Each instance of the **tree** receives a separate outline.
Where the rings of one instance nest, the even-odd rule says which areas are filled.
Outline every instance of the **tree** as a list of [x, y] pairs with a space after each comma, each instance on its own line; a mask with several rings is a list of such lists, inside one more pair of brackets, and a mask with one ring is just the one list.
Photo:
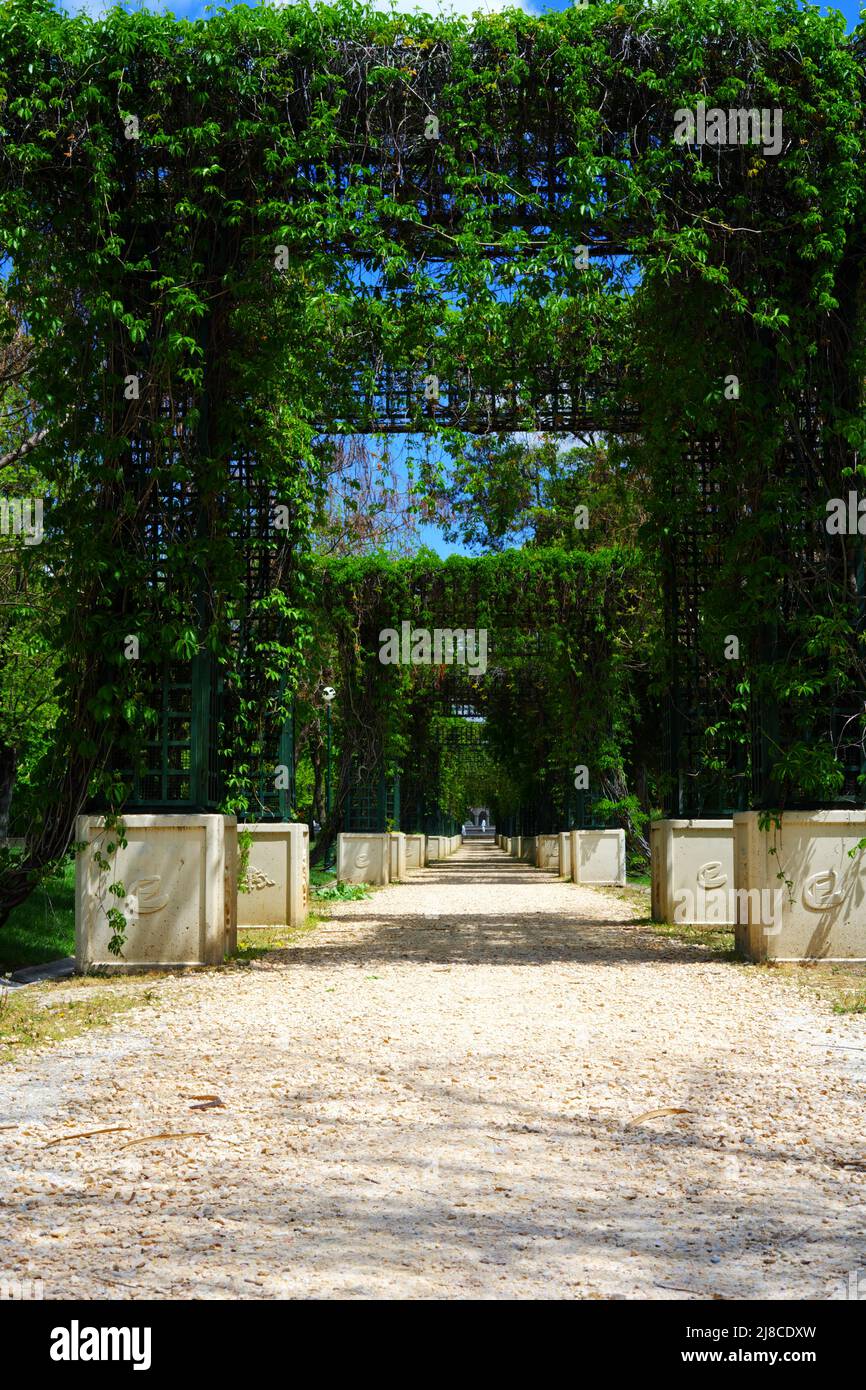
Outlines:
[[50, 506], [47, 484], [38, 467], [29, 462], [35, 443], [31, 427], [33, 406], [28, 394], [28, 365], [31, 348], [25, 332], [4, 303], [0, 307], [0, 841], [10, 833], [9, 819], [16, 782], [26, 787], [36, 766], [47, 750], [57, 716], [55, 689], [60, 645], [50, 619], [53, 579], [42, 549], [46, 507]]

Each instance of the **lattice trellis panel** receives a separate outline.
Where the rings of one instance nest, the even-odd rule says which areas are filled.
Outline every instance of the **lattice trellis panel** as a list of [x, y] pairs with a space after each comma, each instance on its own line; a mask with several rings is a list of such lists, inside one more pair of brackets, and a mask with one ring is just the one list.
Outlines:
[[723, 548], [728, 542], [719, 441], [706, 438], [690, 439], [682, 460], [684, 475], [671, 486], [669, 513], [671, 521], [665, 571], [665, 617], [670, 665], [665, 705], [664, 758], [667, 778], [666, 811], [673, 816], [707, 816], [729, 814], [747, 804], [746, 758], [741, 746], [731, 744], [726, 751], [726, 772], [721, 774], [706, 766], [705, 728], [716, 720], [734, 681], [736, 668], [725, 666], [721, 649], [712, 660], [702, 641], [702, 622], [707, 594], [716, 576]]
[[345, 831], [380, 833], [385, 831], [390, 823], [392, 829], [399, 830], [401, 826], [401, 778], [397, 775], [387, 775], [380, 765], [369, 771], [354, 767], [343, 814], [342, 825]]

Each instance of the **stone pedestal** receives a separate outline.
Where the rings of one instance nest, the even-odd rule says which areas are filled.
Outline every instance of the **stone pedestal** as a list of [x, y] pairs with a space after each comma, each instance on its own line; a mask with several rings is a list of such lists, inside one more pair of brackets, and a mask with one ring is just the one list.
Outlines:
[[537, 836], [526, 836], [521, 838], [519, 859], [523, 862], [526, 862], [534, 866], [536, 862], [536, 852]]
[[406, 869], [419, 869], [426, 867], [426, 851], [425, 836], [421, 834], [406, 834], [405, 838], [406, 846]]
[[237, 823], [235, 816], [225, 816], [225, 839], [224, 898], [226, 931], [225, 954], [234, 955], [237, 951], [239, 917], [238, 908], [238, 877], [239, 869]]
[[736, 944], [738, 955], [747, 960], [866, 960], [866, 853], [855, 848], [866, 835], [866, 811], [783, 812], [780, 827], [760, 830], [758, 812], [737, 813], [734, 817], [734, 866], [736, 897]]
[[651, 912], [654, 921], [681, 924], [725, 926], [734, 923], [734, 831], [732, 819], [669, 819], [653, 821], [650, 827], [651, 869]]
[[398, 882], [404, 880], [406, 876], [407, 858], [406, 835], [402, 832], [389, 832], [390, 844], [389, 876], [391, 882]]
[[559, 877], [571, 879], [571, 832], [561, 832], [558, 836], [559, 847], [558, 868]]
[[626, 881], [625, 832], [621, 829], [604, 830], [576, 830], [571, 832], [572, 882], [590, 885], [623, 885]]
[[440, 860], [446, 857], [442, 848], [442, 841], [443, 837], [436, 835], [428, 835], [426, 841], [426, 856], [428, 864], [434, 860]]
[[510, 838], [510, 849], [509, 851], [512, 858], [519, 859], [521, 855], [521, 837], [515, 836]]
[[536, 865], [539, 869], [558, 872], [559, 866], [559, 836], [555, 834], [544, 834], [536, 837]]
[[390, 838], [388, 833], [344, 832], [338, 835], [337, 874], [338, 880], [349, 883], [386, 884], [390, 881]]
[[309, 909], [309, 827], [300, 823], [243, 823], [238, 826], [238, 833], [250, 832], [252, 840], [246, 871], [237, 897], [239, 925], [243, 928], [304, 925]]
[[[237, 833], [234, 816], [165, 813], [161, 815], [130, 814], [122, 817], [128, 846], [107, 853], [107, 844], [117, 844], [116, 834], [104, 831], [102, 817], [87, 815], [77, 818], [76, 839], [87, 846], [78, 853], [76, 864], [76, 969], [84, 972], [97, 966], [120, 972], [220, 964], [232, 946], [235, 918], [232, 902], [236, 870], [231, 840]], [[117, 958], [107, 950], [112, 931], [106, 913], [115, 906], [126, 916], [124, 954]], [[103, 873], [94, 862], [94, 847], [111, 863]], [[126, 894], [122, 899], [107, 891], [112, 883], [122, 883]]]

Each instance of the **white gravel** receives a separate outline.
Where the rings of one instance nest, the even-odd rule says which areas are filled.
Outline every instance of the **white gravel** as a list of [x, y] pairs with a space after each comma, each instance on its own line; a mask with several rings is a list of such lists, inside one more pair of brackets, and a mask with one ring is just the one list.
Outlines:
[[[853, 1271], [866, 1270], [866, 1163], [863, 1146], [866, 1029], [861, 1018], [841, 1018], [763, 970], [718, 962], [632, 923], [633, 908], [613, 896], [558, 881], [475, 843], [450, 860], [360, 902], [334, 905], [326, 925], [259, 965], [161, 981], [155, 1005], [123, 1015], [115, 1026], [55, 1045], [0, 1070], [0, 1144], [0, 1276], [42, 1278], [46, 1297], [105, 1298], [838, 1298]], [[44, 1147], [60, 1135], [117, 1125], [127, 1130]], [[190, 1131], [200, 1136], [123, 1145], [142, 1136]], [[217, 1095], [224, 1106], [194, 1111], [192, 1097]], [[629, 1124], [647, 1110], [665, 1107], [687, 1111]]]

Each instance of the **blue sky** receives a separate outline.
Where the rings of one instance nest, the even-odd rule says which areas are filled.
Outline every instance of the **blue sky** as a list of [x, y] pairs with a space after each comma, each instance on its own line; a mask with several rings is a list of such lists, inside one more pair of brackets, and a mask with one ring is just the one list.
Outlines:
[[[527, 0], [447, 0], [444, 6], [437, 0], [397, 0], [396, 9], [408, 12], [416, 10], [438, 13], [443, 9], [461, 14], [469, 14], [476, 10], [496, 11], [508, 8], [520, 8], [532, 13], [540, 13], [546, 10], [560, 10], [570, 7], [566, 0], [552, 0], [548, 3], [531, 3]], [[203, 0], [176, 0], [172, 3], [139, 3], [129, 3], [124, 7], [169, 11], [180, 17], [195, 18], [203, 16], [207, 7]], [[838, 9], [845, 17], [849, 27], [854, 27], [858, 21], [861, 0], [839, 0], [839, 4], [818, 6], [823, 11]], [[106, 7], [102, 0], [64, 0], [63, 8], [71, 12], [101, 13]], [[221, 0], [220, 8], [230, 6], [233, 0]]]
[[[417, 10], [434, 13], [470, 14], [476, 10], [497, 11], [507, 8], [521, 8], [530, 13], [541, 13], [547, 10], [561, 10], [569, 7], [570, 0], [536, 0], [535, 4], [527, 0], [443, 0], [399, 0], [395, 0], [395, 6], [399, 11], [410, 12]], [[204, 16], [208, 7], [207, 0], [173, 0], [169, 3], [144, 3], [140, 0], [128, 0], [124, 8], [168, 11], [182, 18], [196, 18]], [[466, 553], [463, 546], [447, 544], [437, 529], [429, 526], [419, 528], [419, 540], [442, 555], [453, 553]], [[861, 0], [839, 0], [839, 4], [819, 6], [822, 11], [833, 9], [841, 11], [850, 29], [858, 23]], [[94, 15], [102, 13], [107, 7], [103, 0], [60, 0], [68, 12], [84, 12]], [[234, 0], [220, 0], [219, 8], [231, 5]], [[392, 449], [398, 444], [395, 439], [392, 443]], [[387, 2], [382, 8], [388, 8]]]

